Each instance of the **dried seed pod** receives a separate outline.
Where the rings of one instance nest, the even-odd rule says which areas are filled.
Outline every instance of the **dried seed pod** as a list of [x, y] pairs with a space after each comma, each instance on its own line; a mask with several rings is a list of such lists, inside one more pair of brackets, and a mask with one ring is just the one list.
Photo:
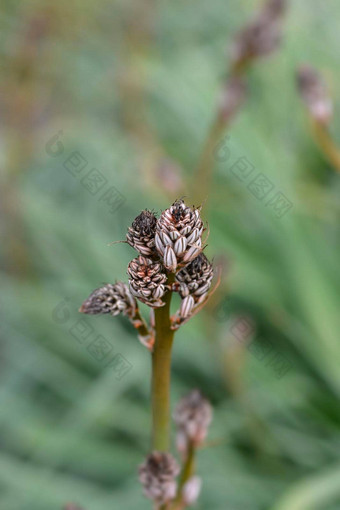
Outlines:
[[139, 468], [139, 479], [143, 487], [144, 495], [159, 505], [163, 505], [173, 500], [176, 495], [177, 486], [176, 477], [179, 473], [180, 469], [175, 459], [169, 453], [153, 452]]
[[97, 314], [109, 314], [116, 316], [121, 313], [130, 317], [134, 316], [136, 308], [136, 301], [132, 295], [128, 287], [125, 283], [119, 281], [114, 284], [107, 284], [104, 286], [94, 290], [90, 295], [83, 303], [79, 311], [82, 313], [94, 315]]
[[280, 43], [281, 39], [281, 21], [286, 5], [286, 0], [267, 0], [262, 9], [254, 20], [237, 34], [234, 40], [231, 53], [233, 65], [236, 66], [255, 58], [266, 55], [276, 50]]
[[129, 281], [131, 294], [147, 305], [153, 307], [159, 307], [164, 305], [164, 303], [161, 299], [166, 291], [166, 285], [167, 277], [161, 264], [143, 256], [139, 256], [130, 262], [127, 270], [130, 277]]
[[208, 428], [212, 419], [212, 408], [208, 400], [203, 397], [199, 390], [193, 390], [188, 395], [181, 399], [176, 408], [174, 414], [174, 418], [177, 428], [177, 447], [180, 452], [185, 454], [190, 443], [196, 447], [200, 445], [207, 435]]
[[313, 68], [307, 65], [302, 65], [297, 72], [297, 82], [300, 94], [309, 111], [310, 114], [315, 120], [324, 124], [328, 124], [331, 119], [333, 112], [333, 105], [326, 86], [320, 74]]
[[156, 216], [150, 211], [144, 210], [137, 216], [128, 230], [126, 238], [128, 243], [142, 255], [148, 257], [156, 256], [155, 243], [155, 231], [157, 220]]
[[163, 260], [164, 265], [170, 272], [175, 272], [177, 268], [186, 265], [198, 255], [202, 249], [202, 242], [201, 238], [203, 231], [203, 223], [201, 219], [199, 209], [187, 207], [183, 200], [177, 200], [172, 206], [164, 211], [157, 222], [156, 229], [155, 242], [156, 248]]

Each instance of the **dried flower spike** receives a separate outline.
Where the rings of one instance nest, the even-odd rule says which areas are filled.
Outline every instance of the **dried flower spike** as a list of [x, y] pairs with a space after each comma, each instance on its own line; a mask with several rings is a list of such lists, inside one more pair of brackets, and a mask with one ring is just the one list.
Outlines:
[[136, 302], [134, 298], [131, 294], [127, 285], [120, 281], [115, 284], [108, 284], [93, 291], [87, 299], [83, 303], [79, 311], [82, 313], [93, 315], [98, 314], [109, 314], [116, 316], [121, 313], [130, 317], [134, 316], [136, 308]]
[[176, 477], [179, 473], [180, 469], [175, 459], [168, 453], [154, 452], [149, 455], [144, 463], [139, 467], [139, 479], [144, 489], [144, 495], [159, 505], [162, 505], [167, 503], [174, 499], [177, 488]]
[[196, 447], [200, 445], [207, 435], [208, 428], [212, 419], [212, 408], [209, 402], [202, 395], [199, 390], [193, 390], [188, 395], [181, 399], [176, 408], [174, 414], [174, 418], [177, 428], [177, 447], [180, 452], [186, 454], [189, 444], [192, 444]]
[[324, 124], [328, 124], [331, 119], [333, 111], [333, 105], [327, 89], [321, 75], [313, 68], [307, 65], [303, 65], [298, 69], [297, 76], [297, 80], [298, 86], [301, 96], [307, 107], [311, 116], [318, 122]]
[[176, 281], [179, 286], [179, 293], [183, 299], [180, 312], [180, 317], [185, 318], [189, 316], [195, 304], [200, 303], [206, 298], [207, 293], [210, 289], [213, 277], [213, 269], [212, 265], [204, 254], [200, 253], [196, 258], [176, 275]]
[[137, 216], [133, 222], [131, 227], [129, 227], [126, 238], [129, 245], [136, 249], [140, 254], [147, 257], [151, 257], [156, 254], [155, 245], [155, 231], [157, 220], [156, 216], [150, 211], [144, 210]]
[[178, 200], [169, 208], [164, 211], [157, 222], [155, 240], [156, 248], [163, 260], [164, 267], [174, 273], [178, 267], [183, 267], [196, 257], [202, 251], [202, 242], [201, 238], [203, 231], [203, 223], [201, 219], [199, 209], [187, 207], [183, 200]]
[[167, 289], [166, 286], [167, 277], [161, 264], [143, 256], [139, 256], [131, 261], [128, 266], [128, 273], [130, 277], [129, 281], [131, 293], [141, 301], [151, 307], [159, 307], [164, 305], [162, 298]]
[[253, 21], [236, 35], [232, 49], [232, 59], [234, 66], [238, 66], [255, 58], [266, 55], [276, 50], [280, 43], [281, 37], [281, 21], [286, 5], [286, 0], [267, 0], [262, 9]]

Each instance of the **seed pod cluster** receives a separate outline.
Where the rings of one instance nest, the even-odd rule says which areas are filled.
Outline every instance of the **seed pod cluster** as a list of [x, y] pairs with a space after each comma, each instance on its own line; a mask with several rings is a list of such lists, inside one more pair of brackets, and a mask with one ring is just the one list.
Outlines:
[[[138, 256], [129, 263], [127, 271], [129, 278], [129, 286], [121, 282], [114, 284], [108, 284], [92, 292], [90, 296], [84, 301], [80, 311], [87, 314], [110, 314], [115, 316], [121, 313], [128, 315], [137, 329], [140, 322], [139, 313], [134, 314], [138, 308], [136, 298], [151, 308], [157, 308], [165, 305], [164, 296], [168, 291], [179, 291], [182, 298], [180, 313], [175, 316], [181, 319], [175, 323], [180, 325], [182, 318], [188, 318], [196, 305], [204, 300], [210, 287], [213, 274], [212, 267], [207, 258], [203, 255], [202, 236], [205, 229], [200, 214], [200, 208], [187, 206], [183, 200], [179, 198], [171, 206], [163, 211], [158, 220], [152, 211], [146, 209], [139, 214], [128, 229], [125, 241], [138, 252]], [[167, 281], [175, 278], [175, 285], [171, 284]], [[170, 278], [170, 273], [175, 273], [175, 277]], [[148, 337], [149, 333], [144, 333]]]
[[[170, 207], [162, 212], [158, 221], [151, 211], [145, 210], [136, 218], [128, 230], [127, 241], [133, 247], [138, 250], [140, 255], [130, 263], [128, 269], [130, 289], [134, 296], [149, 306], [155, 308], [164, 305], [163, 296], [167, 290], [179, 290], [182, 298], [181, 317], [188, 317], [195, 305], [203, 300], [210, 286], [213, 273], [211, 265], [202, 253], [202, 236], [204, 229], [199, 208], [188, 207], [181, 198], [175, 201]], [[166, 283], [168, 277], [167, 273], [176, 273], [176, 285], [168, 287]]]

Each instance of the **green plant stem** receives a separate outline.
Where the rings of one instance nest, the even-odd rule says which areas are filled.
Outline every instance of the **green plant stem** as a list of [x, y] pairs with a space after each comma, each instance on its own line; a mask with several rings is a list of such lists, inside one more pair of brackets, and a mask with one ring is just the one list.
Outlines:
[[146, 338], [150, 335], [150, 332], [147, 326], [145, 321], [141, 315], [138, 307], [137, 306], [134, 314], [130, 319], [131, 322], [138, 332], [139, 335]]
[[227, 128], [227, 124], [220, 115], [217, 115], [211, 127], [204, 145], [201, 157], [197, 171], [194, 176], [194, 199], [195, 203], [200, 204], [207, 198], [211, 185], [213, 169], [213, 151], [217, 143]]
[[188, 448], [188, 451], [182, 470], [179, 481], [177, 496], [174, 503], [170, 508], [170, 510], [182, 510], [186, 506], [182, 499], [182, 490], [186, 482], [193, 476], [195, 468], [195, 455], [196, 449], [191, 441]]
[[[193, 186], [194, 203], [201, 204], [209, 195], [213, 174], [213, 169], [214, 165], [213, 154], [216, 145], [222, 136], [228, 129], [233, 118], [224, 118], [218, 110], [211, 126], [204, 144], [202, 153], [199, 162], [198, 167], [194, 175]], [[230, 75], [229, 79], [244, 74], [251, 60], [249, 59], [245, 59], [233, 66], [230, 71]]]
[[[151, 391], [152, 395], [152, 446], [153, 450], [164, 451], [168, 451], [170, 444], [170, 383], [171, 361], [171, 354], [174, 332], [171, 328], [170, 315], [170, 307], [172, 292], [168, 291], [164, 298], [165, 304], [163, 307], [155, 309], [155, 343], [152, 355], [152, 387]], [[172, 283], [174, 279], [174, 275], [170, 274], [168, 280], [168, 284]]]
[[328, 127], [312, 119], [311, 124], [314, 137], [321, 150], [332, 166], [340, 173], [340, 151], [334, 142], [330, 133]]

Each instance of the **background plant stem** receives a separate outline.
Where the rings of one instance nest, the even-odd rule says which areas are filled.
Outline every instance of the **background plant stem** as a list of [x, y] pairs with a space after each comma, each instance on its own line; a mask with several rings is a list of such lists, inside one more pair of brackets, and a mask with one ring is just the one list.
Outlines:
[[[170, 382], [171, 360], [171, 354], [174, 332], [171, 328], [170, 315], [170, 306], [172, 293], [168, 292], [164, 297], [165, 305], [155, 310], [155, 328], [156, 336], [154, 348], [152, 356], [152, 419], [152, 446], [153, 450], [164, 451], [168, 451], [170, 444]], [[168, 281], [169, 285], [173, 280], [175, 275], [170, 275]]]
[[191, 441], [188, 447], [188, 451], [183, 466], [179, 481], [178, 491], [177, 492], [177, 496], [174, 502], [173, 506], [170, 507], [170, 510], [180, 510], [185, 509], [186, 505], [182, 498], [182, 491], [185, 484], [191, 477], [194, 473], [195, 467], [195, 455], [196, 451], [194, 446]]
[[321, 150], [332, 166], [340, 173], [340, 152], [338, 148], [334, 142], [330, 133], [327, 126], [321, 124], [321, 123], [312, 120], [311, 124], [314, 137]]

